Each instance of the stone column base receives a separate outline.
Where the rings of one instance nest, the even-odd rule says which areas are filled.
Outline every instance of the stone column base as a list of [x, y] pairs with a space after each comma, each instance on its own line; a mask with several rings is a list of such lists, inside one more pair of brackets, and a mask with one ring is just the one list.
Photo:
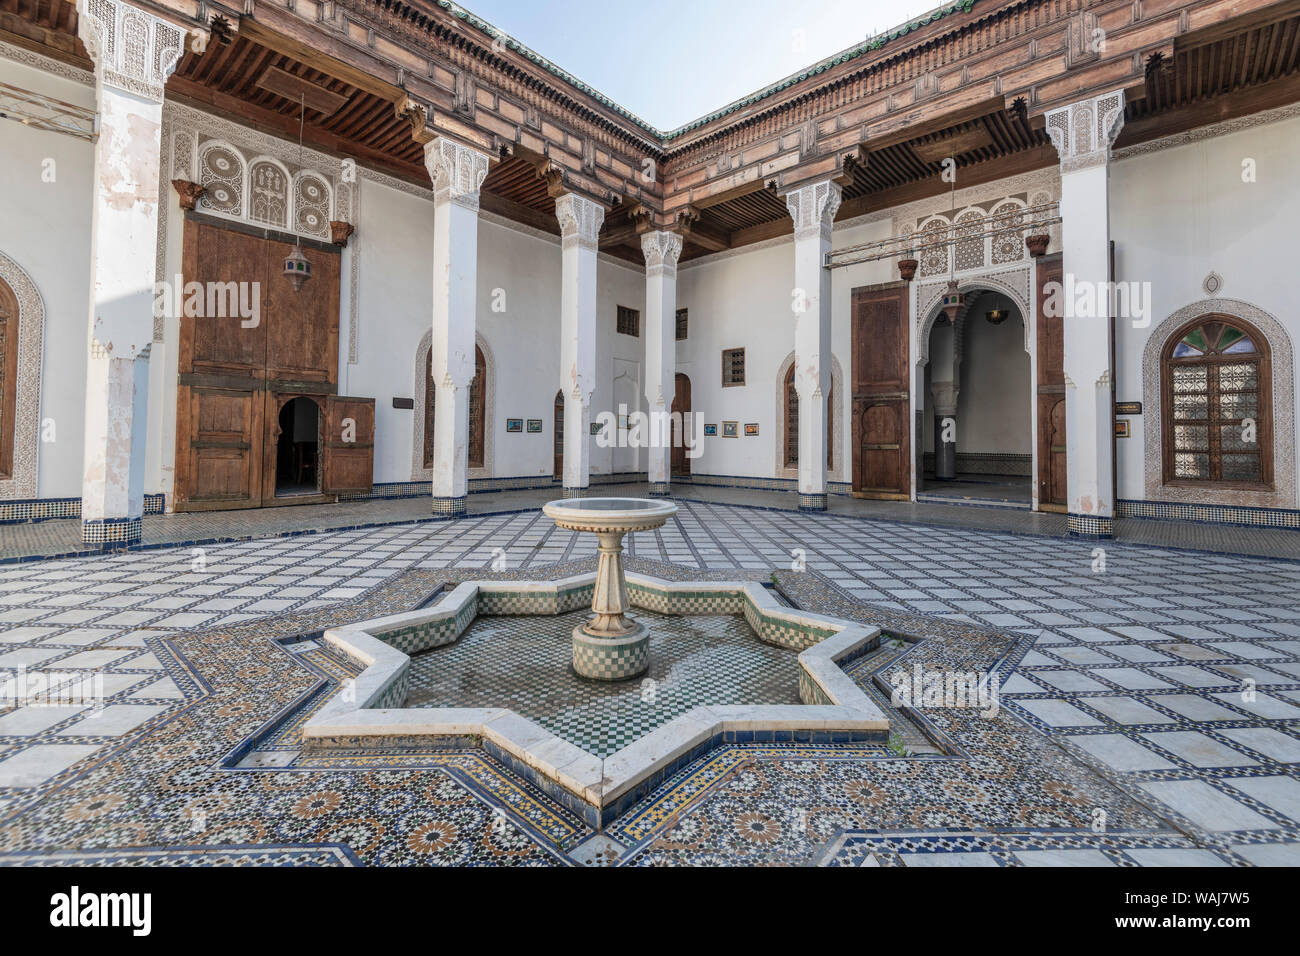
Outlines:
[[649, 629], [643, 624], [636, 624], [636, 630], [625, 636], [611, 639], [594, 637], [586, 633], [584, 624], [574, 628], [572, 643], [572, 661], [574, 669], [580, 676], [596, 680], [615, 681], [628, 679], [645, 672], [649, 666]]
[[432, 513], [435, 519], [448, 520], [465, 516], [467, 512], [467, 495], [457, 497], [433, 497], [432, 502]]
[[826, 493], [814, 494], [807, 494], [800, 491], [798, 509], [801, 511], [808, 511], [823, 512], [828, 510], [828, 496]]
[[577, 487], [563, 486], [562, 497], [566, 499], [577, 498], [584, 498], [588, 496], [589, 487]]
[[82, 520], [82, 540], [84, 544], [110, 548], [127, 546], [140, 543], [142, 539], [142, 520], [139, 516], [129, 518], [114, 518], [90, 520]]
[[652, 482], [649, 484], [648, 497], [670, 497], [670, 484], [666, 482]]
[[1071, 536], [1091, 538], [1113, 538], [1113, 518], [1109, 516], [1085, 515], [1070, 513], [1067, 516], [1067, 528]]

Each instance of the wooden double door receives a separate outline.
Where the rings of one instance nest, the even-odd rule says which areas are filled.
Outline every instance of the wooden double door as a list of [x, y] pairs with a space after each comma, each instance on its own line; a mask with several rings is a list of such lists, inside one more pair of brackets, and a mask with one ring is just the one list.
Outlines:
[[907, 282], [893, 282], [852, 291], [852, 490], [855, 496], [888, 499], [908, 499], [911, 491], [909, 337], [909, 292]]
[[[183, 265], [185, 288], [199, 295], [180, 299], [181, 329], [179, 346], [174, 507], [180, 511], [228, 509], [331, 500], [339, 494], [369, 492], [373, 481], [374, 399], [337, 396], [339, 277], [338, 250], [319, 248], [306, 249], [313, 275], [297, 293], [280, 271], [293, 246], [289, 243], [190, 216], [185, 223]], [[300, 396], [315, 404], [318, 429], [312, 473], [317, 494], [276, 497], [282, 409]]]
[[1066, 393], [1064, 368], [1063, 317], [1047, 315], [1044, 305], [1048, 299], [1047, 285], [1063, 281], [1063, 269], [1061, 253], [1037, 259], [1037, 373], [1036, 377], [1038, 502], [1040, 510], [1062, 512], [1067, 510], [1067, 470]]

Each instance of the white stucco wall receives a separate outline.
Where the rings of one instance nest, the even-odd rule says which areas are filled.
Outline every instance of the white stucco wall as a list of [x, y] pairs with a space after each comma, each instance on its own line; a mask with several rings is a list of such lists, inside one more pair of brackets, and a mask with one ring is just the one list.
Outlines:
[[[1293, 346], [1300, 338], [1300, 315], [1295, 308], [1295, 225], [1300, 219], [1300, 190], [1296, 186], [1296, 147], [1300, 140], [1300, 117], [1172, 148], [1120, 159], [1113, 164], [1110, 188], [1111, 230], [1116, 246], [1116, 280], [1151, 283], [1151, 326], [1136, 329], [1131, 322], [1116, 322], [1116, 401], [1142, 401], [1142, 354], [1148, 339], [1161, 323], [1176, 311], [1208, 297], [1201, 284], [1212, 270], [1224, 279], [1218, 296], [1245, 301], [1268, 313], [1288, 331]], [[1143, 476], [1143, 430], [1158, 422], [1159, 408], [1146, 406], [1143, 415], [1130, 418], [1132, 438], [1117, 440], [1120, 499], [1146, 499]], [[1254, 159], [1256, 182], [1243, 182], [1243, 160]], [[1275, 475], [1283, 463], [1275, 456]]]
[[[91, 142], [64, 134], [39, 130], [12, 120], [0, 119], [0, 224], [0, 249], [30, 276], [44, 302], [45, 318], [40, 418], [53, 423], [55, 441], [42, 443], [39, 450], [37, 495], [42, 498], [81, 496], [86, 356], [89, 308], [90, 217], [94, 151]], [[90, 109], [94, 108], [93, 88], [0, 57], [0, 82]], [[46, 160], [53, 160], [54, 182], [42, 181]]]
[[[794, 241], [790, 239], [738, 254], [712, 257], [697, 264], [687, 263], [679, 271], [677, 307], [689, 309], [689, 340], [678, 343], [678, 370], [691, 377], [693, 410], [704, 415], [706, 422], [719, 424], [719, 436], [704, 439], [704, 454], [692, 462], [693, 474], [771, 477], [776, 466], [776, 416], [778, 412], [778, 377], [782, 363], [794, 349], [794, 317], [791, 309], [794, 278]], [[892, 262], [881, 261], [837, 269], [832, 274], [832, 351], [845, 376], [845, 386], [833, 396], [841, 411], [841, 426], [835, 438], [838, 449], [848, 449], [850, 397], [851, 293], [853, 288], [897, 279]], [[891, 221], [884, 219], [835, 230], [833, 249], [888, 237]], [[738, 347], [746, 348], [746, 385], [721, 386], [721, 351]], [[738, 421], [740, 438], [721, 438], [721, 421]], [[848, 456], [839, 456], [844, 467], [829, 476], [832, 480], [848, 480]], [[759, 436], [744, 437], [744, 424], [758, 422]]]

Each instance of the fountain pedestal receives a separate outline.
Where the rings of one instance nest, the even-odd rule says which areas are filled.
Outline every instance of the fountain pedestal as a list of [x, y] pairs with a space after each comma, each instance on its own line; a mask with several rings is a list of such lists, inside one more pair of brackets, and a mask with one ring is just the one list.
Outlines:
[[588, 498], [553, 501], [543, 507], [543, 512], [561, 528], [597, 534], [599, 559], [592, 603], [593, 617], [573, 631], [573, 668], [581, 676], [601, 680], [623, 680], [642, 674], [649, 667], [649, 633], [647, 627], [626, 615], [629, 605], [623, 560], [623, 539], [627, 532], [659, 528], [678, 508], [670, 502], [623, 498]]

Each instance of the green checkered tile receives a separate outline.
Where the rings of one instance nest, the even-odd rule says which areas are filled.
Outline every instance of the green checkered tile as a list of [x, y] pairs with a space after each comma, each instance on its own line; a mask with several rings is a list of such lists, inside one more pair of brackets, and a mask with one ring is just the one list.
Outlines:
[[692, 591], [664, 589], [638, 584], [628, 583], [629, 598], [634, 605], [663, 614], [679, 615], [684, 614], [740, 614], [747, 602], [742, 591], [737, 589], [713, 591]]
[[635, 608], [632, 617], [650, 627], [649, 670], [643, 677], [620, 682], [587, 680], [572, 670], [572, 629], [588, 620], [591, 611], [584, 609], [557, 616], [478, 617], [457, 642], [412, 656], [408, 707], [507, 707], [596, 756], [606, 756], [700, 704], [799, 704], [799, 666], [795, 652], [761, 643], [740, 615], [664, 616]]

